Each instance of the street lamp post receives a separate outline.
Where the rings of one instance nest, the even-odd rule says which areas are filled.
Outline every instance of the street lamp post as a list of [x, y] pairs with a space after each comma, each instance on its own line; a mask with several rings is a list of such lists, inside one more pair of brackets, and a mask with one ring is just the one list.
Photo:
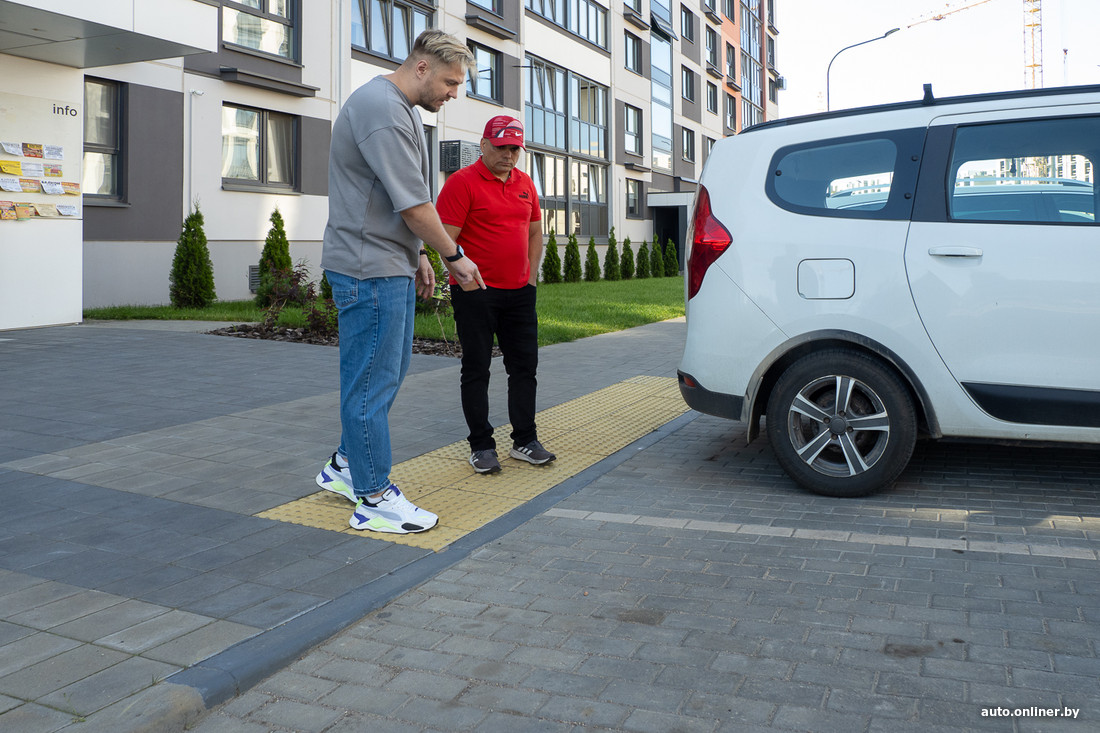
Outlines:
[[827, 68], [826, 81], [826, 95], [827, 111], [831, 109], [830, 88], [830, 74], [833, 61], [843, 52], [849, 49], [879, 40], [883, 39], [892, 34], [900, 30], [900, 28], [893, 28], [880, 36], [847, 46], [839, 50], [831, 59]]

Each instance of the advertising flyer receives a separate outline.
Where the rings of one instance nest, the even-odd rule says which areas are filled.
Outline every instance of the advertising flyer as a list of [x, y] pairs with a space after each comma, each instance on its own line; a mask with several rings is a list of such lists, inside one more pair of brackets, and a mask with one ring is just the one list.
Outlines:
[[[82, 214], [81, 183], [83, 121], [73, 113], [59, 114], [57, 101], [0, 92], [0, 195], [4, 200], [0, 208], [0, 227], [14, 226], [10, 220], [80, 219]], [[56, 202], [61, 200], [67, 201], [61, 209]], [[0, 230], [0, 240], [7, 236]]]

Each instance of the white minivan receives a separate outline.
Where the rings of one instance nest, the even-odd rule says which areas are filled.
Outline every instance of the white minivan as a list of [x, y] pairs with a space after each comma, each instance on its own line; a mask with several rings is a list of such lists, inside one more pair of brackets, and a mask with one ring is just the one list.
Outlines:
[[1100, 160], [1100, 85], [924, 100], [787, 119], [761, 124], [715, 144], [702, 174], [687, 237], [687, 341], [679, 371], [681, 394], [692, 409], [747, 423], [749, 440], [758, 435], [761, 417], [779, 463], [798, 484], [813, 492], [833, 496], [861, 496], [891, 484], [906, 467], [918, 437], [1100, 443], [1100, 194], [1096, 167]]

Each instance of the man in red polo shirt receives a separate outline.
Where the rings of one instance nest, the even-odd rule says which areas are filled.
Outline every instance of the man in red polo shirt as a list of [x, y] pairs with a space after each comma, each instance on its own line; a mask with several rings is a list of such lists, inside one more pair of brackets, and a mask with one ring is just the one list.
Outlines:
[[464, 415], [469, 428], [470, 462], [477, 473], [495, 473], [501, 470], [489, 415], [488, 391], [494, 334], [502, 352], [508, 379], [508, 410], [512, 427], [510, 456], [539, 466], [557, 458], [539, 443], [535, 422], [537, 347], [536, 281], [543, 250], [540, 205], [531, 177], [516, 167], [524, 143], [522, 122], [504, 114], [487, 121], [480, 144], [482, 158], [450, 176], [438, 196], [436, 206], [446, 231], [478, 266], [487, 288], [470, 292], [451, 286], [451, 296], [458, 337], [462, 347], [460, 391]]

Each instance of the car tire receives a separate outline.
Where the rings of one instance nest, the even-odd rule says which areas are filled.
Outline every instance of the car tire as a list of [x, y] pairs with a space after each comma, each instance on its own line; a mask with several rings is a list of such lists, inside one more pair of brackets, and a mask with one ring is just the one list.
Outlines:
[[905, 468], [913, 452], [917, 435], [915, 409], [910, 393], [895, 373], [876, 359], [855, 351], [833, 349], [808, 355], [798, 360], [784, 371], [772, 390], [767, 406], [766, 430], [778, 462], [795, 482], [813, 493], [836, 497], [864, 496], [892, 484]]

